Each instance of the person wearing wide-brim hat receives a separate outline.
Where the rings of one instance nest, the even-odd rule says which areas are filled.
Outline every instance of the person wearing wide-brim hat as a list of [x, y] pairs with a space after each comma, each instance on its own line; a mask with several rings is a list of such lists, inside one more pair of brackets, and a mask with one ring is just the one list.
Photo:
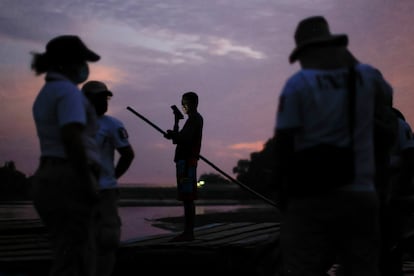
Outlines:
[[[301, 68], [287, 80], [280, 95], [275, 126], [276, 159], [279, 190], [278, 196], [282, 202], [283, 222], [281, 229], [281, 241], [282, 265], [285, 275], [326, 275], [330, 267], [338, 257], [346, 275], [379, 275], [378, 253], [380, 242], [378, 219], [379, 215], [378, 200], [375, 188], [374, 131], [374, 111], [385, 107], [385, 103], [377, 101], [377, 88], [392, 95], [392, 88], [383, 78], [378, 70], [369, 65], [360, 63], [356, 60], [347, 48], [348, 36], [344, 34], [331, 34], [326, 18], [320, 16], [312, 16], [299, 22], [295, 32], [295, 47], [288, 58], [290, 63], [299, 62]], [[336, 162], [341, 163], [352, 169], [345, 180], [337, 178], [324, 182], [325, 177], [332, 174], [332, 170], [325, 166], [317, 166], [323, 157], [316, 152], [321, 149], [338, 149], [338, 152], [353, 152], [349, 162], [343, 163], [338, 154], [325, 162], [330, 166]], [[305, 156], [310, 161], [300, 168], [309, 174], [300, 173], [298, 163], [293, 162], [297, 156]], [[353, 85], [355, 85], [355, 93], [354, 100], [350, 97]], [[332, 169], [343, 168], [334, 165]], [[308, 151], [308, 155], [300, 154]]]
[[34, 102], [32, 111], [40, 146], [40, 164], [33, 177], [33, 199], [34, 205], [49, 234], [53, 254], [53, 258], [50, 275], [54, 276], [71, 275], [93, 276], [95, 272], [95, 239], [93, 235], [93, 222], [92, 217], [97, 200], [97, 177], [100, 169], [98, 149], [95, 140], [95, 133], [97, 129], [96, 114], [92, 107], [77, 86], [88, 78], [89, 73], [88, 62], [95, 62], [100, 59], [99, 55], [87, 47], [79, 37], [74, 35], [62, 35], [52, 39], [47, 43], [45, 53], [33, 53], [31, 68], [38, 75], [45, 74], [45, 82]]
[[302, 53], [308, 49], [313, 48], [327, 46], [331, 46], [340, 47], [348, 45], [348, 36], [345, 34], [332, 34], [330, 31], [329, 26], [325, 18], [321, 16], [315, 16], [303, 20], [299, 24], [294, 35], [296, 46], [291, 53], [289, 57], [290, 64], [294, 62], [300, 57]]

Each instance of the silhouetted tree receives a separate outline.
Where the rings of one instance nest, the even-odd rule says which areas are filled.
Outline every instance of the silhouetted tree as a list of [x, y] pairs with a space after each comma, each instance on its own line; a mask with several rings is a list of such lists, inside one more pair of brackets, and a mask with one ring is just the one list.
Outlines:
[[[250, 160], [246, 159], [242, 159], [238, 161], [237, 166], [233, 168], [233, 173], [237, 174], [237, 180], [238, 180], [243, 183], [248, 181], [248, 173], [250, 164]], [[246, 185], [248, 185], [247, 182]]]
[[204, 181], [209, 184], [228, 184], [230, 181], [219, 174], [211, 173], [203, 173], [199, 178], [200, 181]]
[[242, 189], [236, 189], [240, 187], [235, 183], [232, 182], [234, 181], [230, 178], [221, 174], [213, 173], [205, 173], [200, 176], [199, 181], [203, 181], [205, 182], [201, 189], [199, 194], [200, 198], [209, 199], [220, 199], [243, 200], [248, 200], [252, 198], [251, 194], [248, 193]]
[[0, 167], [0, 200], [22, 200], [29, 199], [29, 190], [30, 188], [29, 181], [23, 173], [17, 170], [14, 161], [6, 161], [3, 167]]
[[266, 196], [273, 195], [273, 188], [274, 184], [273, 182], [274, 164], [275, 160], [274, 155], [274, 140], [275, 139], [271, 138], [264, 144], [264, 148], [259, 152], [254, 152], [250, 154], [250, 160], [239, 160], [237, 166], [233, 168], [233, 172], [237, 174], [237, 180], [252, 188], [254, 190]]

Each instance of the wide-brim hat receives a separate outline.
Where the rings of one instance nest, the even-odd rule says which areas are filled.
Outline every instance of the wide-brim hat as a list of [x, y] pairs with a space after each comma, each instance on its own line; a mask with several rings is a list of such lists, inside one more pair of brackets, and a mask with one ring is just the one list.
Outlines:
[[94, 62], [98, 61], [101, 57], [93, 51], [88, 48], [78, 36], [74, 35], [63, 35], [54, 38], [47, 43], [46, 48], [46, 55], [50, 60], [66, 63], [87, 61]]
[[82, 86], [82, 91], [84, 92], [86, 96], [91, 96], [100, 94], [104, 94], [108, 96], [113, 96], [113, 94], [104, 83], [99, 81], [92, 80], [87, 82]]
[[304, 49], [314, 46], [324, 45], [343, 46], [348, 46], [348, 36], [345, 34], [331, 34], [328, 23], [324, 17], [320, 16], [312, 16], [301, 21], [298, 25], [295, 32], [295, 38], [296, 48], [292, 52], [289, 57], [290, 63], [294, 63], [298, 58], [300, 54]]

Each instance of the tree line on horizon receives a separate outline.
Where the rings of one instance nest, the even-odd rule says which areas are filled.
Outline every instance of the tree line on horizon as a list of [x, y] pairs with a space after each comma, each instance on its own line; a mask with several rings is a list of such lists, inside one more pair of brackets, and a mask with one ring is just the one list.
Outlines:
[[275, 197], [275, 185], [274, 180], [275, 158], [274, 154], [275, 154], [275, 138], [269, 138], [265, 143], [263, 149], [260, 151], [250, 153], [250, 159], [242, 159], [238, 161], [237, 165], [233, 168], [233, 172], [237, 175], [237, 180], [249, 187], [253, 190], [269, 198]]
[[[274, 171], [274, 152], [275, 138], [269, 138], [265, 143], [263, 149], [260, 151], [250, 153], [250, 159], [240, 159], [233, 169], [233, 173], [236, 174], [236, 180], [244, 185], [261, 194], [270, 197], [274, 196], [274, 179], [273, 175]], [[199, 180], [214, 185], [227, 184], [233, 181], [217, 173], [207, 173], [200, 175]]]
[[[273, 196], [273, 183], [272, 183], [274, 139], [270, 138], [264, 145], [263, 149], [258, 152], [252, 152], [250, 155], [250, 159], [243, 159], [239, 160], [233, 169], [233, 173], [236, 174], [236, 179], [253, 190], [265, 196]], [[30, 199], [30, 177], [28, 177], [16, 168], [14, 161], [7, 161], [0, 169], [0, 200], [25, 200]], [[220, 174], [214, 173], [205, 173], [200, 175], [199, 180], [202, 180], [209, 185], [217, 185], [228, 184], [232, 181]]]
[[0, 167], [0, 200], [26, 200], [30, 199], [30, 178], [26, 177], [26, 175], [17, 169], [15, 165], [14, 161], [6, 161], [2, 167]]

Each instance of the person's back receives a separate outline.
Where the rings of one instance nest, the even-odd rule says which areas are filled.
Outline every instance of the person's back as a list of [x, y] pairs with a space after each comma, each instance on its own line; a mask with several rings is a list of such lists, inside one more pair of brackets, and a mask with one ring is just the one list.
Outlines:
[[[294, 173], [287, 176], [284, 212], [281, 234], [282, 255], [284, 271], [289, 275], [324, 275], [338, 256], [347, 275], [378, 275], [378, 252], [379, 246], [378, 201], [375, 189], [374, 130], [374, 118], [377, 108], [377, 100], [383, 92], [378, 93], [378, 87], [383, 90], [391, 89], [376, 69], [368, 65], [358, 63], [346, 48], [348, 40], [346, 35], [331, 35], [326, 20], [322, 17], [312, 17], [304, 20], [299, 24], [295, 36], [297, 46], [290, 58], [291, 63], [299, 59], [302, 68], [287, 81], [280, 96], [275, 128], [276, 154], [277, 164], [281, 164], [285, 171]], [[349, 165], [353, 168], [351, 180], [332, 179], [324, 186], [319, 187], [325, 178], [327, 168], [314, 168], [320, 172], [314, 174], [315, 179], [303, 179], [299, 183], [293, 175], [298, 168], [295, 162], [300, 153], [315, 149], [315, 153], [326, 145], [340, 149], [351, 148], [352, 154]], [[323, 156], [315, 154], [310, 159], [318, 163]], [[326, 163], [337, 161], [340, 157], [333, 156]]]
[[[296, 150], [302, 150], [323, 143], [344, 147], [350, 143], [350, 134], [348, 126], [348, 103], [349, 90], [348, 79], [349, 67], [346, 66], [332, 70], [325, 70], [317, 68], [303, 68], [288, 81], [287, 86], [295, 86], [295, 100], [300, 102], [303, 114], [300, 119], [292, 116], [285, 121], [291, 125], [301, 123], [302, 127], [295, 136]], [[382, 83], [380, 73], [374, 68], [365, 64], [359, 64], [355, 66], [357, 78], [357, 89], [355, 107], [354, 141], [355, 145], [355, 177], [354, 184], [365, 190], [374, 190], [374, 178], [375, 170], [373, 136], [375, 100], [378, 85], [388, 88], [387, 83]], [[279, 125], [282, 129], [284, 121]]]

